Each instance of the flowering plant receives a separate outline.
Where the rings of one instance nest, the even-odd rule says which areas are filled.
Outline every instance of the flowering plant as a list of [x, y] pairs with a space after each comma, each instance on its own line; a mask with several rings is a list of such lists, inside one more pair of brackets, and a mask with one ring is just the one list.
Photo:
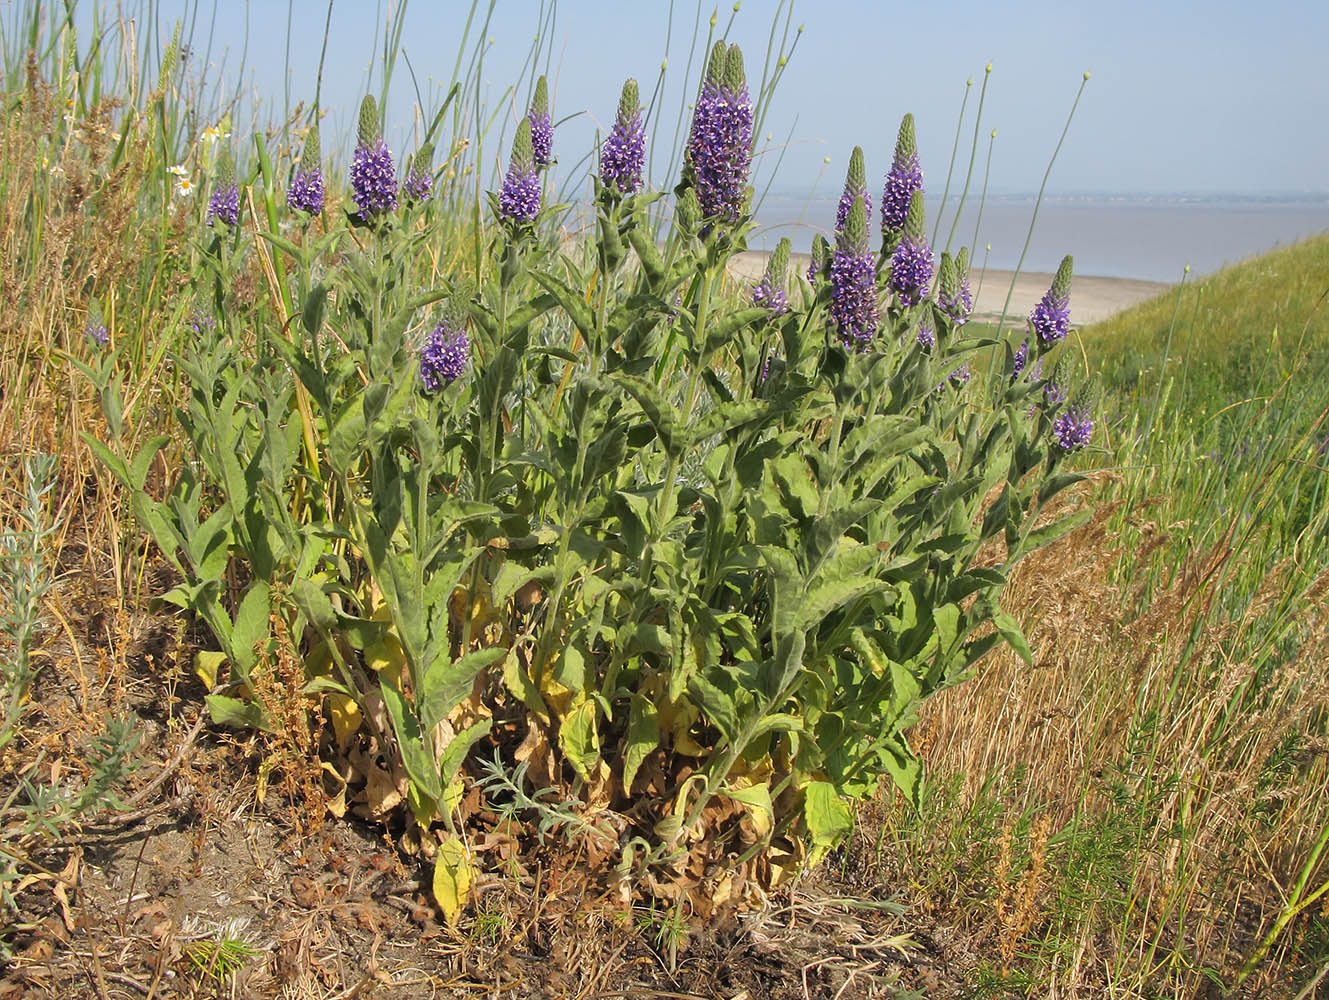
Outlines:
[[[464, 866], [453, 831], [478, 810], [467, 791], [483, 758], [576, 799], [624, 876], [714, 858], [769, 883], [790, 872], [789, 858], [820, 858], [852, 829], [850, 805], [886, 776], [915, 801], [921, 768], [904, 733], [921, 699], [958, 680], [1000, 640], [1030, 653], [998, 599], [1013, 563], [1077, 523], [1044, 517], [1050, 499], [1079, 478], [1061, 463], [1093, 430], [1083, 395], [1062, 411], [1027, 364], [1050, 347], [1039, 312], [1015, 377], [970, 378], [969, 361], [1015, 354], [1006, 338], [968, 334], [967, 254], [944, 258], [936, 290], [909, 117], [883, 199], [883, 252], [873, 257], [863, 153], [854, 151], [834, 248], [821, 244], [807, 281], [787, 276], [790, 247], [782, 242], [758, 285], [734, 296], [727, 263], [747, 246], [753, 116], [739, 47], [719, 42], [708, 61], [666, 239], [652, 235], [660, 195], [642, 188], [645, 137], [635, 83], [628, 81], [595, 175], [596, 239], [580, 261], [543, 236], [551, 221], [538, 178], [551, 156], [544, 88], [519, 123], [476, 274], [428, 275], [419, 263], [441, 220], [427, 202], [428, 151], [415, 155], [402, 199], [373, 99], [364, 101], [345, 220], [324, 229], [317, 138], [308, 144], [286, 198], [299, 238], [270, 231], [215, 263], [199, 293], [214, 321], [176, 361], [193, 390], [180, 419], [193, 451], [162, 500], [146, 490], [146, 470], [163, 439], [130, 460], [95, 447], [134, 495], [136, 513], [183, 581], [162, 598], [197, 613], [221, 647], [199, 661], [219, 724], [274, 725], [254, 694], [254, 678], [290, 643], [330, 719], [329, 756], [381, 762], [405, 792], [417, 837], [437, 839], [441, 866]], [[245, 253], [278, 255], [271, 305], [251, 316], [236, 308], [226, 268]], [[337, 766], [340, 799], [383, 813], [351, 769]], [[1053, 299], [1060, 310], [1069, 291], [1069, 261]], [[281, 199], [266, 191], [271, 220]]]

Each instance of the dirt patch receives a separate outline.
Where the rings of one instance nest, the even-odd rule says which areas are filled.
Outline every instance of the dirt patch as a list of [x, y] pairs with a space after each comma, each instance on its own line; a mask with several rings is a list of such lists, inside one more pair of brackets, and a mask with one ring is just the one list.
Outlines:
[[139, 737], [123, 809], [96, 812], [47, 835], [19, 837], [20, 807], [0, 813], [2, 843], [21, 859], [14, 904], [0, 938], [13, 952], [0, 966], [0, 1000], [21, 997], [371, 997], [618, 998], [843, 998], [963, 995], [961, 977], [937, 953], [937, 933], [921, 933], [872, 872], [848, 864], [846, 855], [768, 898], [749, 899], [744, 909], [721, 908], [704, 921], [683, 909], [626, 902], [573, 846], [550, 839], [484, 873], [459, 927], [449, 927], [428, 895], [432, 862], [403, 850], [398, 831], [351, 816], [311, 823], [312, 803], [290, 798], [291, 785], [263, 775], [265, 745], [257, 735], [213, 729], [198, 722], [203, 689], [189, 671], [190, 631], [182, 618], [116, 607], [109, 576], [65, 567], [68, 574], [51, 598], [53, 624], [44, 637], [41, 668], [20, 738], [7, 749], [0, 782], [0, 801], [26, 802], [18, 782], [77, 789], [91, 777], [90, 750], [111, 718], [132, 718]]

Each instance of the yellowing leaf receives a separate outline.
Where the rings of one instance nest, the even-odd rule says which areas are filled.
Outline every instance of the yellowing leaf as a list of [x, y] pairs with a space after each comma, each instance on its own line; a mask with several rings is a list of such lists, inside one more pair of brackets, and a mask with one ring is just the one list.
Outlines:
[[445, 814], [453, 812], [460, 805], [466, 788], [459, 773], [444, 790], [443, 800], [441, 804]]
[[389, 632], [380, 639], [368, 645], [364, 652], [367, 666], [378, 672], [387, 672], [388, 676], [395, 679], [400, 676], [401, 669], [405, 662], [404, 654], [396, 636]]
[[741, 803], [746, 809], [751, 819], [753, 829], [758, 837], [765, 838], [771, 833], [773, 826], [773, 808], [769, 788], [766, 784], [747, 783], [741, 780], [724, 788], [723, 792], [725, 796]]
[[327, 695], [331, 719], [339, 745], [344, 747], [351, 736], [359, 730], [363, 722], [363, 714], [357, 702], [349, 696], [333, 692]]
[[456, 836], [448, 835], [439, 844], [432, 885], [434, 898], [442, 910], [449, 925], [455, 927], [461, 912], [468, 900], [473, 879], [473, 869], [464, 844]]
[[219, 651], [199, 650], [195, 655], [193, 664], [195, 673], [209, 691], [215, 687], [218, 673], [221, 667], [227, 660], [225, 654]]

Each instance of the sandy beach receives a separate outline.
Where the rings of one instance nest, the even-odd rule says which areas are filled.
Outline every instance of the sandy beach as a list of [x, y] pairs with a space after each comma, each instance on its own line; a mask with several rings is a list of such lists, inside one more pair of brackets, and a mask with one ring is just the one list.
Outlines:
[[[1145, 280], [1076, 275], [1073, 280], [1071, 300], [1072, 322], [1078, 326], [1097, 322], [1161, 293], [1170, 286], [1165, 283]], [[1000, 317], [1014, 272], [990, 269], [985, 272], [971, 272], [971, 285], [976, 293], [974, 319], [995, 322]], [[1051, 273], [1024, 271], [1016, 279], [1007, 315], [1007, 325], [1020, 325], [1050, 285], [1053, 277]], [[762, 275], [768, 254], [763, 251], [747, 251], [730, 261], [730, 274], [737, 279], [755, 281]], [[801, 271], [806, 271], [810, 259], [807, 254], [791, 254], [791, 263]]]

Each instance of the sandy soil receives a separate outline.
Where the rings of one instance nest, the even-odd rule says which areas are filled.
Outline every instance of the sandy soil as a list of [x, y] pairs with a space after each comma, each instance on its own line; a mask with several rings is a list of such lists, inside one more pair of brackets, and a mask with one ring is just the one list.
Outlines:
[[[1171, 286], [1164, 283], [1142, 280], [1078, 275], [1073, 279], [1071, 303], [1073, 324], [1084, 325], [1097, 322], [1159, 294]], [[975, 319], [994, 322], [1000, 317], [1014, 272], [990, 269], [984, 273], [972, 272], [971, 284], [977, 293]], [[1016, 279], [1007, 314], [1007, 324], [1020, 325], [1053, 280], [1053, 274], [1040, 272], [1022, 272]], [[737, 279], [756, 281], [762, 274], [768, 254], [762, 251], [747, 251], [730, 262], [730, 273]], [[810, 260], [807, 254], [792, 254], [794, 266], [805, 271]]]

